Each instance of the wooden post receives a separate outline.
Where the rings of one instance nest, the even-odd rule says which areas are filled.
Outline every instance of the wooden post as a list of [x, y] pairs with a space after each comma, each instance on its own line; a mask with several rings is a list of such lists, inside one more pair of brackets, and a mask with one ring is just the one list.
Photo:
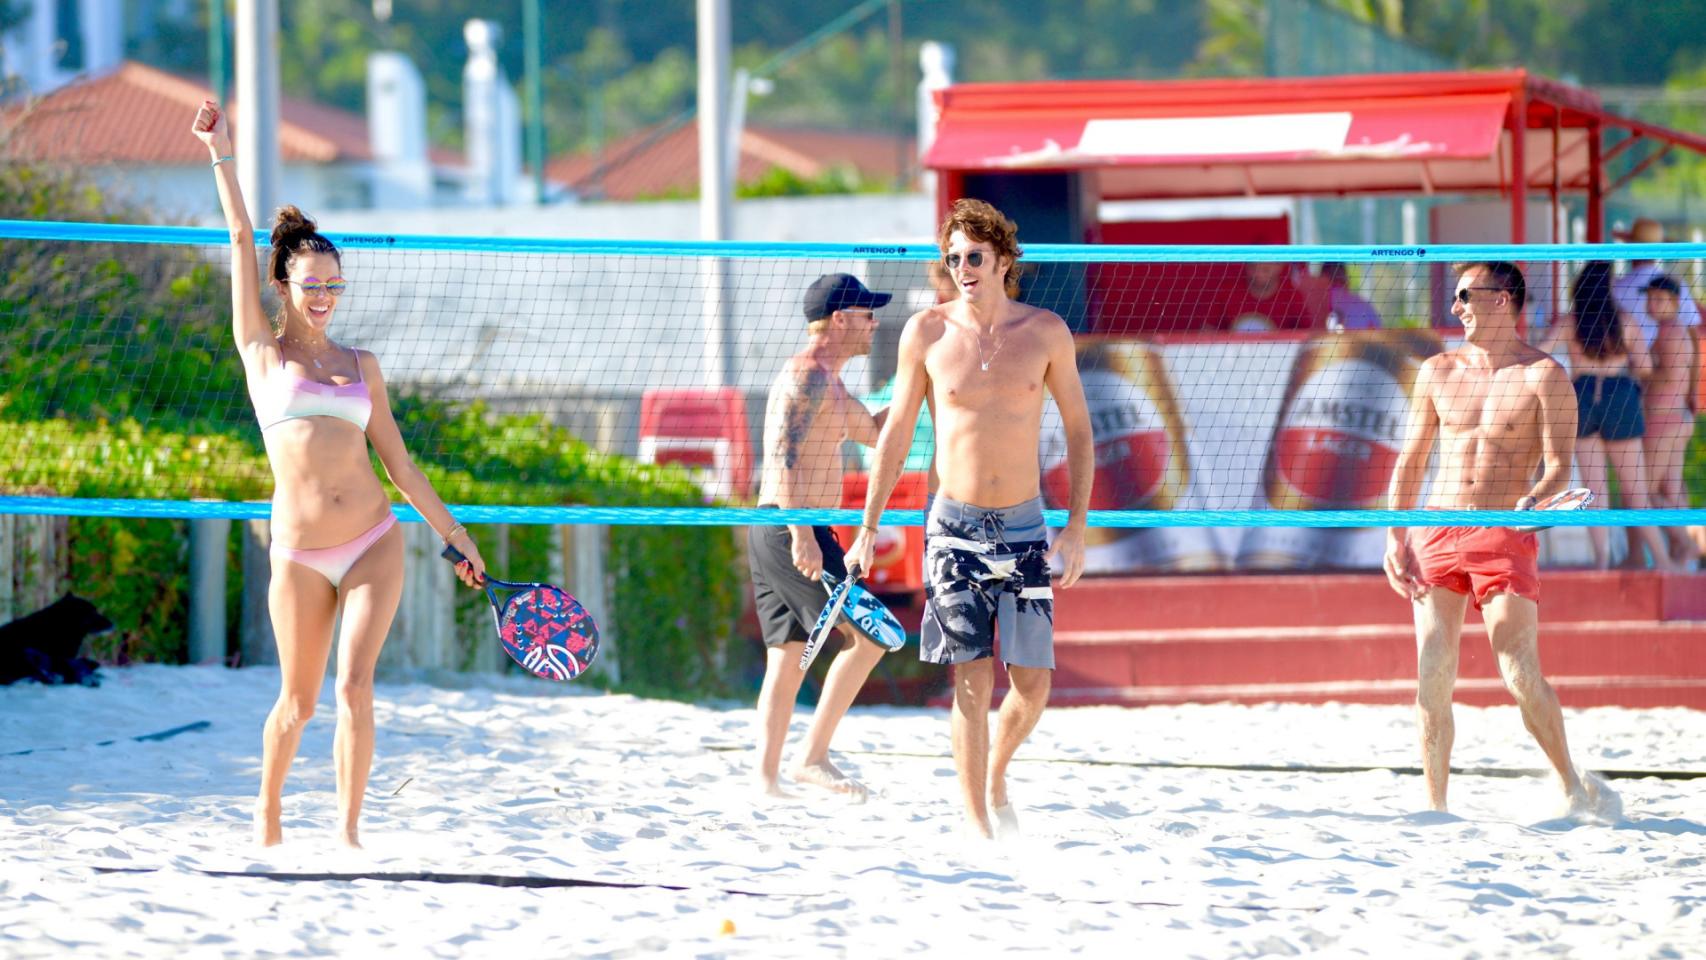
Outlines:
[[8, 622], [18, 615], [14, 605], [15, 551], [16, 547], [15, 526], [18, 516], [10, 514], [0, 515], [0, 623]]
[[10, 517], [12, 525], [7, 555], [10, 561], [10, 619], [40, 610], [59, 598], [67, 590], [69, 577], [68, 518], [59, 516], [15, 515]]
[[442, 544], [435, 532], [425, 523], [402, 523], [405, 550], [403, 588], [399, 607], [378, 663], [380, 671], [428, 669], [433, 670], [461, 670], [461, 647], [454, 642], [453, 568], [439, 556]]
[[619, 683], [621, 678], [606, 561], [609, 529], [602, 525], [559, 526], [560, 555], [567, 569], [563, 581], [564, 589], [574, 596], [593, 617], [600, 627], [600, 652], [589, 672], [605, 678], [611, 683]]

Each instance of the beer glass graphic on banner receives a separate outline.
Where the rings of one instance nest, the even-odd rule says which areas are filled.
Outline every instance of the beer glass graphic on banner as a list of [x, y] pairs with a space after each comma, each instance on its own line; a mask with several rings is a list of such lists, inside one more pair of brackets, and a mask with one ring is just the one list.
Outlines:
[[[1298, 353], [1263, 466], [1262, 493], [1255, 506], [1286, 510], [1333, 510], [1378, 508], [1383, 505], [1408, 419], [1410, 393], [1421, 362], [1443, 349], [1440, 339], [1430, 330], [1401, 329], [1331, 333], [1309, 340]], [[1238, 553], [1239, 568], [1264, 570], [1379, 566], [1382, 547], [1379, 531], [1364, 529], [1253, 527], [1245, 531]]]
[[[1095, 463], [1090, 505], [1091, 510], [1148, 510], [1197, 509], [1186, 430], [1173, 387], [1160, 356], [1145, 343], [1126, 341], [1080, 344], [1078, 362], [1093, 430]], [[1210, 529], [1182, 527], [1136, 528], [1091, 527], [1086, 534], [1086, 573], [1220, 570], [1227, 564]], [[1070, 481], [1064, 431], [1052, 399], [1044, 408], [1040, 445], [1043, 497], [1050, 509], [1067, 507]]]

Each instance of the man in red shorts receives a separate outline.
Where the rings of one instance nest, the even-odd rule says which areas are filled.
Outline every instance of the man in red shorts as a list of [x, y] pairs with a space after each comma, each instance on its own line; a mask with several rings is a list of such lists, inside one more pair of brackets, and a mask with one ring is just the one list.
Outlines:
[[[1521, 270], [1509, 262], [1481, 262], [1460, 268], [1452, 310], [1465, 327], [1464, 345], [1426, 360], [1417, 376], [1405, 443], [1394, 470], [1389, 502], [1394, 510], [1414, 509], [1419, 500], [1431, 447], [1439, 439], [1439, 466], [1432, 483], [1428, 508], [1450, 510], [1525, 509], [1568, 486], [1578, 412], [1571, 382], [1559, 362], [1524, 342], [1519, 328], [1527, 290]], [[1557, 773], [1571, 812], [1616, 816], [1616, 797], [1597, 777], [1579, 775], [1570, 759], [1559, 701], [1540, 671], [1537, 647], [1539, 585], [1535, 536], [1502, 527], [1426, 527], [1390, 530], [1384, 568], [1394, 590], [1412, 602], [1418, 641], [1418, 714], [1424, 774], [1431, 809], [1445, 811], [1450, 752], [1453, 741], [1452, 694], [1457, 670], [1461, 627], [1469, 602], [1481, 610], [1504, 681], [1519, 705], [1524, 722]]]

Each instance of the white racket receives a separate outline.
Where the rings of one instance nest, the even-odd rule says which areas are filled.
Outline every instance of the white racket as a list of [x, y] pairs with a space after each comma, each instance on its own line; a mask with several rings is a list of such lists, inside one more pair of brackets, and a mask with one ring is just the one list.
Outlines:
[[843, 608], [860, 575], [859, 567], [855, 564], [848, 571], [848, 577], [830, 590], [829, 597], [809, 637], [800, 660], [800, 670], [807, 670], [833, 631]]
[[[1538, 502], [1528, 509], [1535, 511], [1572, 511], [1586, 508], [1594, 501], [1595, 495], [1590, 489], [1583, 487], [1569, 489]], [[1524, 533], [1530, 533], [1548, 529], [1553, 525], [1544, 523], [1513, 525], [1510, 529]]]

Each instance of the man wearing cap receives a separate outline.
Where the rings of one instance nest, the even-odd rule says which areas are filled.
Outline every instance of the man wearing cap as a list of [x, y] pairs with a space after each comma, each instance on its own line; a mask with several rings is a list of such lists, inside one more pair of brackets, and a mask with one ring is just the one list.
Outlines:
[[[874, 446], [888, 410], [873, 415], [847, 391], [840, 376], [848, 360], [868, 353], [877, 324], [875, 311], [889, 303], [892, 294], [872, 292], [850, 274], [823, 275], [808, 288], [803, 301], [808, 341], [785, 365], [769, 390], [764, 429], [759, 508], [834, 509], [841, 501], [843, 441]], [[821, 579], [826, 571], [841, 580], [847, 576], [843, 549], [827, 526], [779, 524], [750, 527], [748, 557], [766, 652], [766, 671], [758, 702], [758, 772], [761, 789], [772, 795], [786, 796], [778, 781], [781, 753], [804, 672], [798, 667], [804, 646], [828, 596]], [[863, 799], [866, 789], [832, 765], [827, 751], [836, 726], [885, 649], [845, 621], [838, 626], [846, 643], [831, 665], [793, 779]]]
[[[1661, 264], [1651, 259], [1631, 260], [1629, 269], [1613, 282], [1613, 295], [1619, 308], [1632, 319], [1639, 330], [1644, 346], [1650, 349], [1658, 332], [1658, 324], [1648, 311], [1647, 292], [1652, 281], [1666, 273]], [[1648, 244], [1665, 242], [1662, 224], [1653, 219], [1642, 217], [1635, 220], [1628, 231], [1617, 231], [1613, 234], [1619, 239], [1632, 243]], [[1684, 328], [1698, 328], [1701, 319], [1698, 304], [1684, 286], [1680, 291], [1676, 324]]]

